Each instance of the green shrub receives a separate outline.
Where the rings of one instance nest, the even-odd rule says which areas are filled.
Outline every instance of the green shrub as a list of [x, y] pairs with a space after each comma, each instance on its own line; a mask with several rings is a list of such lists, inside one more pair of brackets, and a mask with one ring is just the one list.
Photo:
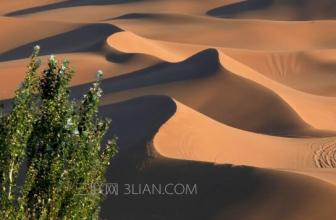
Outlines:
[[[6, 219], [97, 219], [99, 214], [102, 195], [90, 192], [90, 185], [103, 183], [106, 170], [112, 157], [117, 153], [116, 138], [112, 138], [105, 147], [100, 147], [110, 122], [97, 116], [99, 103], [102, 92], [100, 87], [102, 72], [98, 71], [97, 80], [80, 102], [71, 101], [69, 84], [74, 72], [69, 66], [69, 61], [58, 62], [53, 55], [49, 57], [47, 69], [41, 75], [37, 73], [42, 61], [38, 57], [39, 47], [35, 46], [25, 79], [17, 91], [13, 103], [12, 110], [7, 114], [0, 113], [0, 216]], [[23, 183], [18, 183], [18, 178], [20, 171], [25, 170]]]

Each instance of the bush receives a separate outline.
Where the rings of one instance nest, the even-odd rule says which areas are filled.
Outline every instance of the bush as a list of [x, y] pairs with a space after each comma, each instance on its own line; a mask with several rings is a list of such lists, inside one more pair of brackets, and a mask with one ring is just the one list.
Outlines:
[[[102, 195], [90, 192], [90, 185], [103, 183], [106, 170], [112, 157], [117, 153], [116, 138], [112, 138], [104, 148], [100, 147], [110, 122], [97, 116], [99, 103], [102, 92], [100, 87], [102, 72], [98, 71], [96, 81], [80, 102], [70, 100], [70, 93], [69, 84], [74, 72], [69, 66], [69, 61], [58, 62], [53, 55], [49, 57], [47, 69], [41, 75], [37, 74], [42, 61], [38, 58], [39, 48], [37, 45], [31, 57], [26, 77], [16, 93], [13, 103], [12, 109], [8, 114], [0, 113], [0, 216], [4, 219], [98, 219]], [[18, 184], [18, 177], [25, 169], [23, 184]]]

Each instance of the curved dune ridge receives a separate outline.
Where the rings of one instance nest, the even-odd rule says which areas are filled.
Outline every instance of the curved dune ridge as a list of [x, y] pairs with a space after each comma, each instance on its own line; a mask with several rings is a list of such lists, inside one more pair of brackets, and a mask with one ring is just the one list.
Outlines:
[[[209, 47], [217, 47], [243, 49], [262, 51], [304, 51], [330, 49], [334, 49], [336, 45], [334, 39], [336, 35], [335, 26], [335, 20], [301, 21], [294, 21], [290, 22], [280, 21], [261, 20], [239, 19], [225, 19], [211, 18], [198, 15], [187, 15], [174, 12], [175, 13], [147, 14], [151, 16], [141, 19], [114, 19], [106, 21], [115, 24], [123, 29], [151, 39], [161, 40], [171, 42], [198, 45], [206, 45]], [[183, 28], [183, 31], [173, 32], [174, 28]]]
[[[225, 54], [225, 50], [219, 48], [220, 54], [219, 58], [222, 66], [235, 74], [256, 82], [274, 91], [282, 98], [309, 124], [316, 128], [328, 130], [335, 130], [335, 123], [336, 119], [332, 116], [336, 114], [336, 99], [334, 98], [321, 97], [301, 92], [293, 89], [268, 78], [247, 66], [233, 59]], [[184, 46], [183, 44], [168, 43], [160, 41], [147, 40], [139, 37], [132, 37], [135, 35], [125, 32], [112, 35], [108, 40], [108, 42], [111, 46], [124, 52], [135, 52], [149, 54], [170, 61], [175, 62], [183, 59], [182, 56], [189, 56], [203, 48], [199, 46], [193, 47], [189, 45]], [[123, 44], [123, 42], [128, 42], [133, 39], [134, 44]], [[168, 48], [165, 53], [160, 53], [164, 48]], [[174, 56], [174, 49], [176, 52], [177, 56]], [[147, 45], [155, 45], [148, 48]], [[314, 109], [310, 107], [314, 105]], [[322, 111], [324, 114], [320, 115]]]
[[[166, 124], [161, 127], [160, 132], [154, 137], [154, 145], [157, 151], [162, 155], [179, 159], [185, 159], [218, 163], [220, 164], [228, 162], [231, 164], [278, 168], [295, 168], [297, 169], [323, 167], [328, 168], [332, 167], [335, 162], [334, 152], [335, 138], [311, 138], [309, 139], [295, 138], [273, 137], [265, 135], [261, 135], [233, 128], [213, 120], [203, 115], [176, 101], [177, 106], [176, 113]], [[207, 139], [211, 135], [212, 139]]]
[[[105, 92], [109, 93], [114, 92], [120, 92], [118, 93], [109, 95], [107, 99], [113, 99], [125, 96], [136, 96], [150, 94], [165, 94], [174, 97], [201, 112], [225, 124], [242, 129], [263, 133], [278, 135], [289, 135], [310, 136], [323, 135], [323, 132], [315, 131], [299, 117], [291, 107], [278, 96], [266, 88], [249, 80], [242, 78], [231, 73], [220, 65], [219, 61], [218, 52], [210, 49], [201, 52], [183, 61], [176, 63], [162, 63], [143, 70], [105, 80], [102, 86]], [[201, 88], [209, 88], [207, 92], [199, 89]], [[269, 111], [264, 111], [266, 107]], [[231, 94], [235, 94], [233, 98]]]
[[323, 0], [316, 4], [316, 1], [312, 0], [247, 0], [243, 0], [209, 10], [207, 13], [208, 15], [217, 17], [226, 18], [243, 18], [260, 19], [283, 20], [314, 20], [331, 19], [335, 19], [336, 8], [332, 0]]
[[[102, 115], [115, 117], [115, 125], [113, 130], [122, 139], [118, 156], [108, 173], [108, 180], [119, 179], [121, 183], [128, 182], [130, 173], [141, 183], [161, 181], [186, 182], [196, 183], [200, 188], [200, 197], [196, 197], [191, 204], [189, 198], [181, 197], [162, 200], [154, 196], [136, 197], [130, 200], [128, 196], [108, 197], [104, 204], [106, 211], [104, 217], [129, 218], [142, 218], [152, 216], [147, 213], [165, 213], [166, 218], [189, 219], [271, 219], [306, 219], [333, 218], [335, 186], [325, 182], [333, 181], [332, 174], [328, 176], [314, 168], [312, 153], [307, 146], [314, 142], [327, 142], [327, 139], [317, 139], [313, 140], [276, 138], [245, 132], [222, 125], [165, 96], [144, 96], [134, 99], [102, 107]], [[226, 157], [225, 164], [229, 160], [238, 164], [257, 164], [261, 166], [296, 167], [297, 172], [306, 173], [301, 175], [280, 171], [238, 166], [233, 167], [220, 165], [222, 157]], [[236, 147], [220, 149], [220, 147], [228, 146], [228, 140], [234, 141]], [[130, 164], [141, 164], [142, 169], [134, 171]], [[153, 144], [149, 146], [145, 144], [154, 136]], [[208, 163], [200, 163], [206, 157], [210, 158]], [[211, 141], [207, 138], [210, 134], [215, 140]], [[157, 152], [165, 157], [155, 156]], [[184, 160], [173, 160], [172, 157], [179, 158]], [[306, 167], [305, 171], [300, 171], [301, 167]], [[241, 142], [236, 145], [238, 136]], [[125, 212], [131, 208], [134, 212]], [[312, 168], [308, 173], [307, 166]], [[279, 215], [280, 208], [284, 213]], [[286, 152], [280, 149], [286, 147]], [[224, 150], [225, 154], [217, 151]], [[238, 213], [237, 210], [246, 210]], [[162, 209], [168, 210], [166, 214]], [[224, 129], [226, 135], [222, 135]], [[126, 138], [131, 135], [132, 139]]]
[[198, 195], [166, 197], [149, 195], [107, 197], [103, 204], [101, 218], [106, 219], [184, 219], [306, 220], [334, 219], [336, 205], [336, 52], [336, 34], [335, 7], [332, 0], [315, 1], [311, 0], [136, 0], [83, 0], [44, 0], [18, 1], [2, 0], [0, 7], [0, 25], [2, 29], [0, 36], [0, 98], [8, 109], [15, 90], [24, 77], [27, 59], [34, 45], [40, 44], [42, 60], [46, 60], [49, 54], [54, 54], [60, 59], [69, 59], [77, 72], [73, 80], [71, 96], [77, 98], [87, 91], [95, 76], [95, 72], [100, 68], [105, 73], [102, 88], [104, 92], [100, 114], [114, 120], [107, 136], [118, 135], [119, 152], [107, 173], [107, 182], [130, 183], [193, 183], [198, 185]]

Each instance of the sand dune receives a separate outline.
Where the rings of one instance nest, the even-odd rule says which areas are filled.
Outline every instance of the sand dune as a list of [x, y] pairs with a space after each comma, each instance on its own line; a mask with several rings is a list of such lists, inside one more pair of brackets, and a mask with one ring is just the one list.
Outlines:
[[[158, 196], [136, 196], [131, 199], [127, 196], [108, 197], [104, 204], [105, 217], [121, 219], [126, 218], [133, 219], [137, 218], [144, 219], [244, 219], [316, 219], [333, 218], [335, 205], [335, 187], [315, 178], [290, 173], [243, 166], [229, 166], [193, 161], [177, 160], [163, 157], [157, 154], [156, 150], [161, 150], [163, 142], [157, 142], [158, 137], [154, 138], [153, 145], [148, 145], [153, 135], [159, 136], [167, 131], [167, 127], [174, 128], [178, 135], [171, 135], [169, 143], [174, 143], [173, 139], [177, 139], [185, 133], [184, 129], [191, 130], [204, 129], [205, 132], [209, 127], [193, 127], [190, 123], [202, 121], [204, 117], [177, 103], [177, 107], [172, 99], [162, 96], [147, 96], [108, 106], [102, 107], [102, 115], [111, 116], [115, 119], [114, 131], [121, 138], [120, 153], [114, 161], [109, 171], [108, 180], [113, 181], [117, 179], [122, 183], [127, 183], [134, 180], [138, 183], [154, 183], [171, 182], [196, 183], [199, 187], [199, 195], [195, 197], [170, 197], [163, 199]], [[178, 120], [182, 117], [191, 117], [186, 122], [174, 124], [172, 121]], [[159, 131], [157, 135], [157, 129], [167, 120], [169, 121]], [[233, 132], [241, 132], [237, 130], [230, 133], [225, 133], [229, 139]], [[258, 138], [271, 141], [271, 137], [259, 137]], [[133, 163], [143, 169], [134, 169]], [[247, 150], [251, 146], [242, 146]], [[201, 135], [206, 139], [206, 132]], [[209, 137], [206, 141], [206, 146], [208, 146]], [[251, 157], [255, 157], [256, 153], [252, 153]], [[242, 149], [243, 155], [248, 155]], [[163, 111], [156, 111], [159, 107]], [[252, 136], [258, 137], [258, 135], [250, 134]], [[285, 142], [282, 147], [287, 147]], [[132, 134], [132, 139], [128, 138]], [[260, 156], [260, 161], [264, 160]]]
[[263, 74], [267, 77], [275, 80], [283, 84], [301, 91], [313, 94], [325, 96], [335, 96], [335, 89], [336, 91], [334, 70], [335, 68], [335, 52], [333, 49], [327, 50], [302, 51], [292, 52], [267, 52], [244, 50], [237, 50], [233, 49], [231, 50], [225, 50], [226, 53], [237, 60], [245, 64]]
[[[62, 60], [65, 59], [71, 60], [71, 64], [78, 73], [74, 77], [72, 82], [74, 86], [86, 84], [95, 80], [95, 74], [98, 66], [100, 70], [104, 71], [107, 78], [120, 75], [150, 67], [150, 66], [155, 65], [161, 61], [151, 57], [133, 54], [129, 54], [127, 55], [115, 53], [110, 50], [100, 53], [87, 52], [77, 53], [58, 54], [58, 58]], [[0, 80], [0, 88], [9, 88], [5, 90], [0, 90], [0, 99], [10, 99], [25, 75], [27, 59], [20, 59], [20, 60], [0, 62], [0, 68], [2, 73], [6, 74], [5, 80]], [[46, 56], [40, 57], [45, 62], [48, 57]], [[82, 94], [83, 90], [78, 93]], [[93, 61], [95, 65], [91, 65]], [[82, 65], [75, 65], [79, 63]]]
[[[261, 167], [284, 168], [313, 168], [320, 165], [320, 160], [324, 161], [322, 154], [327, 154], [318, 151], [327, 148], [322, 145], [334, 146], [335, 138], [314, 139], [288, 138], [265, 136], [235, 129], [212, 120], [198, 113], [177, 102], [177, 112], [175, 116], [164, 125], [154, 139], [154, 145], [159, 153], [166, 156], [181, 159], [186, 159], [219, 163], [223, 163], [227, 162], [231, 164], [246, 165], [252, 165]], [[211, 135], [211, 139], [207, 138]]]
[[[47, 21], [40, 20], [38, 21], [34, 20], [17, 18], [5, 17], [0, 17], [0, 23], [2, 28], [5, 29], [0, 36], [0, 40], [7, 43], [1, 44], [0, 49], [1, 53], [11, 50], [18, 47], [38, 40], [56, 35], [60, 33], [69, 31], [81, 25], [79, 24], [67, 22]], [[42, 33], [41, 28], [46, 30]], [[32, 50], [29, 48], [26, 53]], [[28, 34], [27, 30], [30, 30]]]
[[283, 20], [314, 20], [331, 19], [335, 19], [335, 15], [336, 9], [334, 4], [332, 0], [322, 0], [317, 2], [313, 0], [247, 0], [245, 1], [240, 1], [212, 9], [207, 12], [208, 15], [225, 18], [241, 18], [260, 19]]
[[5, 14], [11, 11], [22, 10], [26, 8], [35, 7], [37, 7], [43, 5], [51, 4], [56, 2], [58, 0], [42, 0], [24, 1], [26, 2], [18, 1], [6, 0], [2, 0], [1, 5], [0, 12], [1, 14]]
[[[123, 0], [64, 0], [62, 1], [38, 6], [20, 10], [16, 11], [7, 14], [5, 15], [12, 16], [16, 16], [28, 14], [41, 12], [42, 11], [46, 11], [58, 9], [62, 9], [70, 7], [87, 6], [99, 5], [120, 4], [125, 3], [125, 1]], [[134, 1], [138, 1], [136, 0], [128, 0], [127, 4], [128, 3]]]
[[[29, 56], [31, 48], [35, 45], [39, 45], [48, 49], [41, 52], [41, 55], [44, 55], [54, 53], [63, 53], [86, 52], [94, 52], [100, 49], [104, 46], [106, 38], [113, 33], [120, 31], [120, 29], [111, 25], [105, 24], [93, 24], [91, 25], [87, 25], [71, 31], [57, 35], [37, 41], [35, 41], [17, 48], [2, 53], [0, 57], [0, 61], [6, 61], [16, 59], [21, 59]], [[73, 39], [78, 39], [74, 42]], [[83, 35], [86, 38], [82, 38]]]
[[[121, 99], [124, 97], [132, 97], [149, 94], [163, 94], [171, 96], [185, 103], [195, 109], [225, 124], [242, 129], [258, 132], [277, 135], [289, 135], [310, 136], [323, 135], [323, 132], [315, 131], [307, 124], [282, 100], [270, 90], [248, 80], [242, 78], [231, 73], [220, 66], [218, 58], [218, 53], [214, 50], [207, 50], [195, 55], [187, 60], [174, 64], [164, 63], [142, 70], [127, 74], [114, 78], [105, 80], [103, 84], [103, 90], [110, 94], [106, 96], [106, 103], [109, 100]], [[205, 92], [201, 88], [209, 88]], [[266, 113], [264, 108], [268, 108]]]
[[113, 126], [107, 135], [117, 134], [120, 152], [113, 161], [107, 175], [108, 182], [129, 183], [196, 183], [200, 193], [196, 196], [167, 197], [143, 195], [131, 198], [127, 196], [108, 197], [103, 205], [102, 218], [113, 219], [181, 219], [307, 220], [334, 219], [336, 199], [336, 66], [335, 62], [336, 34], [335, 7], [332, 0], [315, 1], [311, 0], [135, 0], [128, 1], [120, 0], [40, 0], [18, 1], [2, 0], [0, 7], [0, 25], [2, 29], [0, 36], [0, 100], [5, 103], [7, 109], [17, 87], [24, 77], [27, 59], [34, 45], [40, 44], [44, 61], [51, 52], [61, 59], [70, 59], [77, 72], [73, 80], [72, 97], [80, 97], [88, 88], [99, 68], [106, 73], [102, 85], [104, 92], [101, 114], [113, 119]]
[[[153, 17], [138, 19], [119, 19], [107, 21], [116, 25], [121, 28], [132, 32], [138, 35], [152, 39], [180, 43], [201, 45], [205, 45], [209, 47], [218, 47], [242, 49], [269, 51], [289, 51], [318, 50], [335, 48], [336, 45], [334, 39], [336, 35], [334, 28], [336, 24], [334, 20], [312, 21], [295, 21], [291, 22], [263, 20], [225, 19], [212, 18], [196, 15], [187, 16], [182, 14], [168, 14], [162, 13]], [[183, 26], [183, 31], [175, 32], [175, 28], [179, 28]]]
[[[231, 72], [248, 79], [256, 82], [274, 91], [290, 105], [307, 123], [316, 128], [328, 130], [335, 130], [335, 120], [334, 116], [336, 112], [335, 106], [336, 102], [336, 98], [323, 97], [305, 93], [291, 88], [268, 78], [240, 62], [226, 55], [224, 49], [218, 48], [219, 52], [221, 65]], [[157, 47], [170, 48], [170, 51], [176, 51], [176, 54], [180, 54], [182, 50], [185, 56], [191, 55], [195, 51], [202, 50], [200, 46], [193, 47], [189, 45], [184, 46], [183, 44], [167, 43], [163, 41], [148, 40], [153, 44], [155, 42], [156, 46], [146, 50], [146, 47], [132, 47], [132, 44], [122, 44], [120, 40], [116, 40], [116, 44], [113, 40], [119, 36], [122, 37], [126, 34], [126, 38], [130, 36], [126, 33], [123, 32], [112, 36], [113, 38], [109, 38], [109, 42], [112, 47], [116, 46], [117, 49], [127, 52], [134, 51], [132, 52], [144, 53], [148, 54], [172, 61], [178, 61], [182, 56], [174, 56], [176, 57], [169, 56], [165, 53], [159, 53]], [[137, 45], [147, 45], [143, 43], [136, 38]], [[310, 108], [310, 106], [314, 106], [314, 108]], [[173, 52], [169, 54], [174, 54]]]

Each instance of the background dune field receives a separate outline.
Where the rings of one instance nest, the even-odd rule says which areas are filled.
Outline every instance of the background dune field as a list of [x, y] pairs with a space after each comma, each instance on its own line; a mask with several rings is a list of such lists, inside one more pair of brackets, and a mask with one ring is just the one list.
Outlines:
[[34, 45], [40, 45], [43, 61], [52, 53], [60, 59], [67, 58], [77, 71], [72, 84], [72, 97], [80, 97], [94, 80], [96, 71], [101, 69], [104, 73], [102, 87], [104, 94], [101, 109], [101, 115], [113, 119], [113, 125], [107, 135], [117, 134], [120, 152], [112, 162], [107, 175], [107, 182], [145, 184], [184, 183], [197, 184], [198, 195], [180, 196], [147, 195], [127, 196], [108, 196], [104, 202], [101, 215], [102, 219], [134, 219], [163, 220], [167, 219], [256, 220], [336, 220], [336, 18], [336, 3], [332, 0], [136, 0], [0, 0], [0, 98], [8, 108], [15, 91], [24, 77], [28, 58]]

